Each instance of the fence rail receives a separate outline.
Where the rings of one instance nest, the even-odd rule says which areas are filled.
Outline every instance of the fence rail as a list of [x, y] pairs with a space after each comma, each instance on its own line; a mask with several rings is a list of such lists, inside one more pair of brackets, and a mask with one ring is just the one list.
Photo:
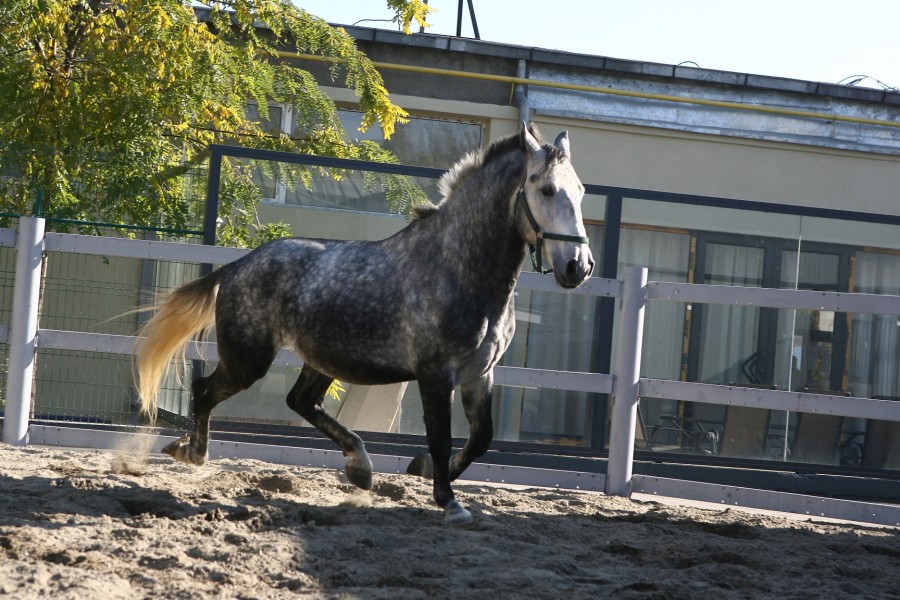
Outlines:
[[640, 378], [638, 397], [649, 398], [663, 398], [673, 400], [754, 408], [872, 419], [893, 420], [900, 421], [900, 403], [893, 401], [856, 397], [751, 388], [702, 383]]
[[[523, 272], [518, 284], [521, 289], [547, 291], [621, 299], [617, 375], [507, 367], [497, 367], [495, 382], [500, 385], [612, 394], [610, 448], [603, 488], [610, 494], [629, 495], [636, 489], [649, 494], [676, 489], [681, 496], [690, 497], [690, 483], [632, 475], [638, 399], [644, 397], [896, 421], [900, 421], [900, 402], [687, 382], [639, 377], [644, 313], [649, 300], [660, 300], [780, 308], [797, 308], [900, 315], [900, 297], [893, 296], [648, 282], [646, 268], [628, 267], [622, 281], [595, 278], [576, 290], [560, 290], [549, 277]], [[10, 329], [0, 326], [0, 341], [10, 345], [3, 441], [15, 444], [27, 444], [34, 352], [39, 348], [131, 355], [138, 337], [39, 328], [37, 310], [41, 260], [45, 251], [223, 265], [244, 255], [249, 251], [166, 242], [45, 233], [41, 218], [20, 218], [18, 231], [0, 229], [0, 246], [14, 246], [17, 250], [14, 297]], [[189, 344], [188, 358], [216, 359], [215, 343], [207, 342]], [[900, 507], [879, 508], [877, 521], [900, 526]], [[736, 494], [765, 509], [764, 491], [754, 490]], [[284, 350], [275, 363], [298, 367], [299, 358]], [[709, 484], [696, 484], [697, 495], [710, 496]], [[44, 426], [35, 426], [34, 432], [45, 440], [49, 430]], [[769, 499], [781, 506], [786, 502], [784, 494]], [[868, 520], [864, 513], [872, 508], [863, 504], [858, 520]], [[834, 509], [846, 519], [847, 504]], [[810, 506], [809, 496], [800, 504]]]
[[647, 287], [647, 298], [652, 299], [727, 305], [790, 309], [828, 310], [838, 312], [869, 313], [891, 315], [900, 315], [900, 297], [894, 296], [858, 293], [824, 292], [808, 290], [761, 288], [700, 284], [692, 284], [661, 282], [650, 282]]

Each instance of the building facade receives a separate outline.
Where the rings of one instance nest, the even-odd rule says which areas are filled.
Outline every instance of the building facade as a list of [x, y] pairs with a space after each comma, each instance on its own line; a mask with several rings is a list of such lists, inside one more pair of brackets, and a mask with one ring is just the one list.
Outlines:
[[[647, 265], [652, 280], [900, 295], [900, 94], [894, 92], [573, 54], [426, 34], [411, 35], [354, 27], [347, 29], [379, 67], [395, 102], [409, 111], [413, 119], [385, 143], [406, 165], [447, 168], [464, 153], [517, 130], [521, 121], [535, 121], [549, 137], [566, 128], [572, 141], [574, 163], [588, 191], [583, 210], [600, 276], [619, 277], [625, 265]], [[642, 375], [669, 379], [771, 386], [786, 390], [816, 390], [867, 397], [900, 397], [900, 325], [890, 316], [668, 303], [648, 308]], [[575, 371], [607, 371], [615, 361], [615, 310], [598, 299], [523, 290], [517, 297], [518, 332], [504, 364]], [[290, 222], [296, 235], [376, 239], [390, 234], [406, 224], [359, 175], [337, 182], [324, 178], [310, 190], [271, 180], [265, 217]], [[606, 399], [581, 393], [499, 388], [494, 397], [498, 440], [600, 450], [605, 442]], [[652, 449], [684, 451], [686, 435], [698, 454], [720, 453], [725, 408], [647, 399], [640, 405], [643, 428]], [[802, 418], [794, 413], [767, 415], [768, 441], [756, 460], [800, 460], [792, 451]], [[387, 432], [422, 433], [414, 384], [378, 394], [402, 398], [396, 418], [372, 426]], [[830, 464], [860, 465], [865, 445], [866, 422], [845, 418]], [[322, 85], [342, 109], [348, 132], [357, 131], [354, 94], [334, 84], [321, 64], [285, 53], [320, 76]], [[290, 107], [270, 107], [272, 126], [291, 132]], [[437, 194], [431, 178], [418, 180], [429, 196]], [[461, 416], [454, 433], [465, 434]], [[380, 139], [380, 131], [369, 131], [368, 139]], [[698, 427], [714, 434], [696, 436]], [[363, 400], [375, 393], [356, 391]]]

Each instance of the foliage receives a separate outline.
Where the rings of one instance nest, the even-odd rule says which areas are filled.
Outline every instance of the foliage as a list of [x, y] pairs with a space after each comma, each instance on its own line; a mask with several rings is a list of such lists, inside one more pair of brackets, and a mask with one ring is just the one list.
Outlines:
[[[312, 74], [277, 56], [278, 49], [325, 56], [332, 76], [356, 91], [363, 114], [362, 130], [379, 123], [388, 138], [407, 113], [391, 102], [380, 75], [348, 34], [284, 0], [124, 0], [5, 0], [0, 6], [0, 163], [0, 210], [24, 215], [37, 209], [56, 217], [181, 228], [197, 222], [198, 177], [190, 177], [204, 164], [210, 143], [232, 143], [261, 148], [389, 162], [394, 157], [373, 144], [352, 143], [341, 126], [334, 103], [320, 90]], [[284, 226], [259, 224], [255, 212], [260, 198], [247, 169], [234, 164], [223, 169], [224, 185], [229, 191], [227, 210], [220, 211], [220, 231], [230, 243], [245, 245], [285, 234]], [[265, 127], [269, 102], [293, 104], [296, 124], [294, 137]], [[430, 9], [419, 0], [387, 0], [407, 32], [413, 21], [423, 23]], [[259, 121], [248, 116], [248, 99], [258, 105]], [[306, 182], [302, 168], [284, 174]]]

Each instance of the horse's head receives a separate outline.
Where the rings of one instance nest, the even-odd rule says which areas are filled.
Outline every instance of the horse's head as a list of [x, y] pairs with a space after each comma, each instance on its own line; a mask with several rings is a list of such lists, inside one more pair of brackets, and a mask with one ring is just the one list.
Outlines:
[[532, 256], [536, 269], [541, 270], [544, 261], [551, 265], [557, 282], [562, 287], [573, 288], [583, 283], [591, 274], [594, 262], [582, 220], [581, 206], [584, 190], [571, 162], [570, 146], [567, 132], [559, 133], [553, 145], [543, 144], [538, 130], [533, 126], [523, 128], [520, 135], [522, 147], [527, 156], [524, 180], [516, 201], [517, 224], [522, 237], [532, 248]]

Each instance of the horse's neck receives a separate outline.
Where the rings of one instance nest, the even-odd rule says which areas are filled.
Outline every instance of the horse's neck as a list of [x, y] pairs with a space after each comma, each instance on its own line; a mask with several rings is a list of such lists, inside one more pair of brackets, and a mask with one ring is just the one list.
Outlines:
[[440, 218], [443, 233], [454, 247], [452, 251], [456, 262], [468, 269], [472, 275], [484, 277], [488, 280], [498, 282], [517, 279], [525, 257], [525, 244], [516, 228], [514, 205], [514, 199], [518, 186], [518, 179], [510, 178], [509, 173], [517, 174], [516, 164], [509, 164], [503, 173], [493, 177], [472, 175], [472, 180], [466, 182], [456, 191], [456, 195], [442, 206]]

